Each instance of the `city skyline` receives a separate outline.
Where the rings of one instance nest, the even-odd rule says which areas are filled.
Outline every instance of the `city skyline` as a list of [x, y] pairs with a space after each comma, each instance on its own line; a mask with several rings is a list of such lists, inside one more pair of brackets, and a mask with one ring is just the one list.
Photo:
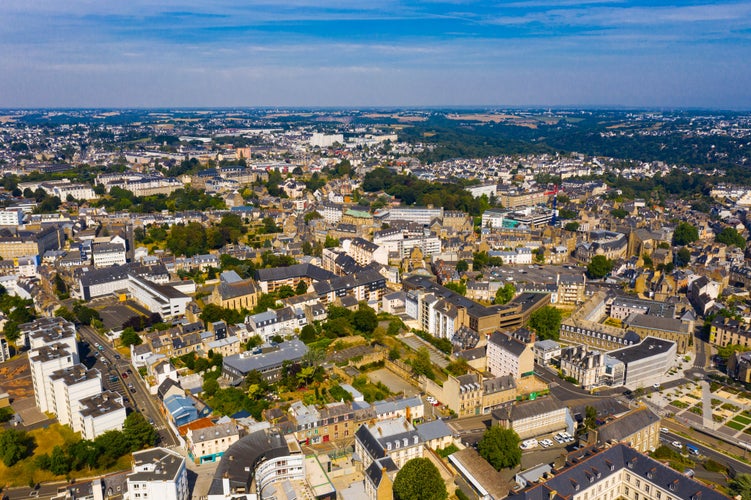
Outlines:
[[0, 77], [0, 107], [159, 107], [312, 106], [361, 107], [384, 106], [567, 106], [672, 107], [750, 109], [751, 97], [746, 85], [751, 79], [751, 68], [745, 63], [751, 29], [751, 5], [743, 2], [685, 2], [534, 0], [494, 4], [459, 0], [442, 2], [358, 2], [297, 0], [279, 5], [269, 1], [204, 3], [186, 0], [154, 4], [139, 0], [122, 4], [76, 1], [63, 4], [46, 0], [33, 3], [11, 0], [0, 6], [0, 60], [4, 69]]

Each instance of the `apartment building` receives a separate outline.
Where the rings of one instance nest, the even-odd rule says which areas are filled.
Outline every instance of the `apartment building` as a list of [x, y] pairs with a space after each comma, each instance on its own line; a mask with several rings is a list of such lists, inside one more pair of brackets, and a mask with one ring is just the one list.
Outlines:
[[515, 379], [519, 379], [523, 376], [534, 372], [534, 353], [533, 348], [535, 340], [535, 334], [523, 328], [511, 333], [497, 331], [489, 337], [487, 346], [486, 355], [487, 370], [495, 376], [511, 376]]
[[126, 409], [123, 403], [122, 396], [117, 393], [109, 391], [104, 391], [98, 394], [79, 400], [78, 420], [78, 424], [73, 426], [74, 430], [80, 431], [81, 435], [84, 439], [93, 440], [98, 436], [110, 430], [121, 430], [126, 418]]
[[537, 400], [526, 401], [492, 411], [493, 425], [500, 425], [505, 428], [512, 428], [522, 440], [563, 431], [574, 432], [574, 421], [569, 409], [559, 400], [553, 396], [548, 396]]
[[391, 458], [398, 468], [403, 467], [406, 462], [414, 458], [422, 458], [424, 453], [424, 446], [414, 426], [401, 416], [390, 420], [380, 421], [370, 424], [361, 424], [355, 435], [355, 452], [362, 461], [363, 470], [367, 469], [374, 461], [387, 457]]
[[186, 436], [186, 446], [190, 458], [194, 460], [197, 464], [208, 462], [214, 462], [220, 459], [229, 447], [240, 439], [240, 434], [238, 426], [230, 421], [226, 423], [216, 424], [198, 429], [189, 429]]
[[165, 448], [158, 447], [132, 453], [133, 463], [132, 472], [126, 476], [127, 493], [123, 496], [128, 500], [189, 500], [189, 491], [185, 458], [179, 454]]

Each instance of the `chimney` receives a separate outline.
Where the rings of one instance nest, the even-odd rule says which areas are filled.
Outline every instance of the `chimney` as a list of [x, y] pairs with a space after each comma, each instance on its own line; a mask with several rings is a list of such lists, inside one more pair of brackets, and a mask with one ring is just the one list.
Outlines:
[[222, 477], [222, 483], [223, 493], [225, 497], [229, 496], [231, 492], [230, 489], [230, 482], [229, 478], [228, 473], [225, 472]]
[[556, 490], [551, 490], [549, 494], [549, 500], [554, 500], [558, 495]]

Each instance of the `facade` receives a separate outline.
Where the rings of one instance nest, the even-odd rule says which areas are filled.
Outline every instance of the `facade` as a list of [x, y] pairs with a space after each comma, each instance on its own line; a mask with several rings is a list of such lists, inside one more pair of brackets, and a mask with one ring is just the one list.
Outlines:
[[123, 403], [122, 397], [117, 393], [109, 391], [105, 391], [87, 398], [82, 399], [79, 403], [80, 408], [78, 412], [78, 424], [73, 426], [74, 430], [79, 430], [83, 439], [93, 440], [100, 435], [111, 430], [121, 430], [126, 418], [126, 409]]
[[562, 431], [573, 432], [573, 421], [568, 408], [559, 400], [553, 396], [518, 403], [508, 407], [497, 409], [492, 412], [493, 424], [512, 429], [517, 433], [522, 440]]
[[482, 413], [483, 403], [484, 388], [481, 375], [476, 373], [470, 373], [456, 377], [449, 375], [443, 386], [443, 396], [441, 401], [452, 410], [460, 417], [478, 415]]
[[255, 283], [252, 279], [243, 279], [234, 271], [225, 271], [220, 274], [220, 282], [214, 289], [210, 298], [210, 302], [220, 307], [239, 310], [244, 309], [252, 310], [257, 306], [258, 298], [260, 291]]
[[7, 361], [11, 358], [10, 353], [9, 344], [7, 340], [4, 336], [0, 336], [0, 363]]
[[590, 389], [602, 384], [603, 375], [605, 371], [605, 354], [600, 351], [591, 349], [584, 345], [575, 345], [561, 350], [560, 361], [560, 368], [563, 375], [574, 379], [585, 389]]
[[180, 316], [184, 315], [188, 303], [192, 300], [191, 297], [170, 286], [162, 285], [154, 283], [144, 278], [132, 275], [128, 276], [128, 288], [134, 299], [146, 307], [150, 312], [159, 314], [164, 319]]
[[600, 451], [590, 450], [578, 450], [567, 458], [564, 468], [557, 470], [552, 478], [537, 483], [519, 492], [509, 495], [508, 500], [615, 500], [620, 499], [639, 500], [728, 500], [725, 495], [623, 444], [619, 444]]
[[342, 243], [342, 247], [347, 254], [360, 266], [366, 266], [374, 262], [383, 265], [388, 265], [388, 250], [383, 247], [359, 237], [351, 240], [346, 240]]
[[42, 412], [54, 412], [55, 399], [53, 390], [49, 380], [50, 375], [59, 370], [71, 368], [78, 362], [78, 357], [77, 353], [72, 353], [67, 345], [60, 343], [55, 343], [30, 350], [28, 355], [36, 405]]
[[649, 336], [655, 337], [676, 343], [678, 353], [683, 354], [687, 352], [693, 332], [690, 331], [689, 324], [677, 319], [641, 314], [630, 314], [623, 322], [625, 328], [635, 332], [642, 338]]
[[51, 412], [55, 413], [60, 423], [71, 426], [74, 430], [79, 431], [79, 412], [82, 408], [80, 400], [100, 394], [102, 389], [101, 382], [101, 375], [97, 369], [88, 370], [83, 364], [77, 364], [70, 367], [54, 371], [48, 377], [48, 385], [51, 389], [50, 394], [52, 402]]
[[19, 208], [9, 208], [7, 209], [0, 210], [0, 226], [6, 226], [17, 227], [22, 225], [24, 216], [23, 210]]
[[660, 418], [646, 407], [635, 409], [620, 417], [599, 427], [593, 431], [596, 435], [596, 443], [604, 444], [624, 443], [642, 453], [647, 453], [653, 451], [660, 446]]
[[239, 383], [250, 371], [257, 370], [268, 380], [274, 380], [278, 379], [283, 362], [288, 361], [292, 363], [299, 362], [308, 351], [307, 345], [296, 339], [289, 341], [283, 342], [274, 348], [258, 354], [248, 351], [223, 358], [223, 376], [231, 381]]
[[234, 423], [228, 422], [198, 429], [189, 429], [186, 436], [186, 447], [190, 456], [196, 463], [213, 462], [221, 458], [229, 447], [240, 439], [239, 429]]
[[382, 421], [371, 424], [362, 424], [355, 434], [355, 452], [362, 461], [362, 467], [364, 471], [375, 461], [387, 457], [391, 458], [398, 468], [403, 467], [406, 462], [414, 458], [422, 458], [424, 453], [424, 446], [415, 428], [405, 418], [400, 417], [394, 419]]
[[132, 472], [126, 476], [127, 492], [125, 498], [129, 500], [150, 500], [154, 499], [167, 500], [189, 500], [189, 493], [187, 473], [184, 456], [165, 448], [152, 448], [133, 453], [133, 465]]
[[548, 339], [548, 340], [535, 341], [533, 350], [535, 357], [535, 363], [543, 365], [548, 365], [554, 359], [560, 357], [561, 353], [561, 345], [557, 342]]
[[493, 333], [488, 340], [486, 355], [487, 370], [495, 376], [509, 375], [517, 379], [534, 371], [534, 354], [533, 349], [534, 341], [534, 334], [524, 329], [520, 329], [512, 333], [498, 332]]
[[677, 354], [677, 345], [673, 342], [653, 337], [646, 337], [642, 342], [636, 345], [609, 352], [608, 357], [623, 363], [624, 367], [623, 385], [631, 389], [636, 389], [640, 387], [648, 387], [654, 384], [661, 384], [666, 373], [671, 369], [675, 362]]
[[124, 265], [126, 262], [126, 252], [125, 245], [118, 243], [95, 243], [93, 246], [93, 263], [95, 267], [109, 267], [115, 265]]

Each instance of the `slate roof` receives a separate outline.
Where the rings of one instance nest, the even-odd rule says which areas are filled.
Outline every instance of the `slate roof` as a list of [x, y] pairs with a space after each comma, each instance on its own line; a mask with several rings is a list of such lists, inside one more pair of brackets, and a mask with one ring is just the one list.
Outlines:
[[564, 500], [572, 498], [579, 492], [613, 477], [620, 481], [624, 469], [663, 490], [672, 498], [711, 500], [727, 500], [727, 497], [718, 492], [623, 444], [620, 444], [599, 452], [592, 452], [569, 456], [568, 467], [560, 471], [552, 478], [544, 482], [536, 484], [520, 492], [509, 496], [508, 500]]
[[321, 281], [333, 278], [336, 276], [332, 273], [312, 264], [297, 264], [291, 266], [259, 269], [255, 271], [255, 276], [258, 281], [278, 281], [301, 277], [306, 277], [316, 281]]
[[629, 436], [660, 421], [660, 417], [655, 414], [648, 408], [639, 408], [617, 419], [603, 425], [597, 428], [598, 441], [602, 443], [613, 442], [621, 442]]

